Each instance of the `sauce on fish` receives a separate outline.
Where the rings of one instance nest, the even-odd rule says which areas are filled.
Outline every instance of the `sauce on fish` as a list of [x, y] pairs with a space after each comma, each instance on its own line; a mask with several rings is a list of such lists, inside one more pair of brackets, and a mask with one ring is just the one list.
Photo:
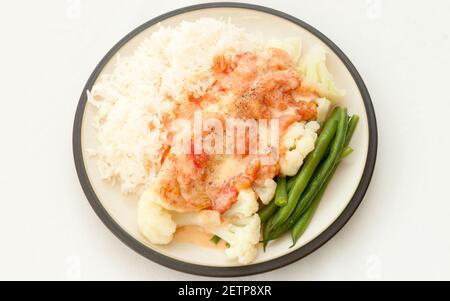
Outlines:
[[[231, 117], [247, 120], [279, 119], [281, 136], [293, 122], [312, 120], [317, 114], [316, 94], [302, 87], [302, 78], [289, 54], [283, 50], [274, 47], [263, 53], [227, 51], [218, 55], [214, 58], [211, 71], [215, 80], [202, 97], [189, 96], [189, 102], [179, 106], [175, 113], [178, 118], [184, 118], [193, 123], [195, 112], [199, 110], [208, 117], [213, 117], [221, 121]], [[246, 146], [243, 154], [226, 155], [222, 154], [175, 154], [169, 149], [165, 152], [164, 161], [154, 186], [164, 202], [176, 211], [192, 211], [210, 209], [225, 213], [236, 201], [240, 190], [251, 187], [254, 182], [260, 179], [272, 178], [278, 175], [279, 167], [277, 163], [262, 166], [259, 155], [252, 155], [249, 151], [250, 147]], [[233, 168], [224, 168], [229, 164]], [[204, 136], [210, 134], [203, 132]], [[284, 153], [281, 148], [280, 155]]]

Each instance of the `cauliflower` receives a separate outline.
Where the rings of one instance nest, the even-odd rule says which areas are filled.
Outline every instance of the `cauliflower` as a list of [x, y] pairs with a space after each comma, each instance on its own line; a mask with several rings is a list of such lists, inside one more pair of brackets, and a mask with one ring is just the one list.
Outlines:
[[331, 104], [329, 100], [325, 98], [320, 98], [316, 100], [318, 106], [317, 111], [317, 122], [319, 122], [321, 124], [325, 121], [329, 112], [330, 106]]
[[249, 264], [254, 260], [257, 254], [257, 246], [260, 240], [260, 232], [261, 224], [259, 215], [255, 214], [250, 217], [244, 218], [233, 224], [229, 224], [221, 227], [217, 227], [214, 231], [214, 234], [226, 241], [229, 245], [225, 252], [228, 258], [232, 259], [236, 259], [242, 264]]
[[307, 123], [303, 122], [299, 122], [295, 123], [289, 127], [286, 134], [284, 135], [282, 143], [286, 151], [285, 155], [279, 160], [281, 174], [285, 176], [293, 176], [297, 174], [304, 160], [309, 153], [314, 150], [317, 133], [320, 127], [319, 123], [315, 121], [312, 121]]
[[299, 66], [299, 70], [304, 76], [302, 84], [308, 87], [308, 86], [316, 90], [322, 97], [326, 97], [332, 100], [338, 99], [345, 95], [345, 91], [337, 88], [336, 87], [333, 81], [333, 78], [331, 74], [328, 70], [326, 64], [326, 51], [323, 47], [319, 45], [314, 45], [309, 51], [301, 60]]
[[253, 185], [253, 189], [256, 193], [260, 199], [263, 204], [266, 205], [274, 198], [277, 185], [277, 183], [272, 179], [265, 179], [265, 180], [257, 182]]
[[228, 243], [229, 247], [225, 252], [230, 259], [236, 259], [242, 264], [248, 264], [253, 261], [257, 253], [257, 244], [259, 243], [260, 235], [260, 219], [257, 213], [259, 206], [256, 193], [251, 188], [240, 191], [237, 201], [224, 215], [226, 221], [219, 226], [213, 229], [213, 233]]
[[205, 228], [214, 227], [220, 225], [221, 221], [220, 213], [216, 211], [210, 210], [203, 210], [198, 212], [176, 213], [174, 212], [172, 216], [176, 223], [179, 227], [191, 225], [205, 227]]
[[257, 197], [255, 193], [252, 189], [247, 189], [240, 191], [236, 203], [223, 215], [227, 218], [235, 217], [242, 218], [249, 217], [258, 211], [259, 207], [257, 200]]
[[162, 245], [169, 244], [172, 240], [177, 227], [188, 226], [188, 225], [199, 226], [207, 228], [211, 228], [221, 225], [221, 217], [219, 212], [215, 211], [205, 210], [197, 212], [189, 212], [183, 213], [171, 211], [168, 210], [161, 205], [157, 194], [151, 189], [144, 192], [139, 201], [138, 210], [138, 224], [140, 231], [146, 239], [147, 239], [152, 243]]
[[172, 218], [170, 212], [155, 202], [155, 194], [151, 191], [145, 191], [140, 199], [138, 207], [138, 225], [141, 232], [151, 243], [158, 244], [169, 244], [172, 240], [177, 227], [176, 223]]

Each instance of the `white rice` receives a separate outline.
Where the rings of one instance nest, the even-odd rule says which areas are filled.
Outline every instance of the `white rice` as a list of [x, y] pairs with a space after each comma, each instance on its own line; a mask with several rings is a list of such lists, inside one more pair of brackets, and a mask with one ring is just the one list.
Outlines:
[[[119, 57], [111, 74], [102, 75], [88, 94], [89, 102], [97, 108], [94, 125], [97, 130], [99, 147], [92, 152], [98, 159], [99, 170], [103, 179], [119, 183], [124, 193], [139, 193], [152, 182], [159, 170], [164, 145], [167, 141], [167, 130], [162, 123], [162, 119], [171, 119], [177, 102], [186, 101], [189, 93], [200, 97], [212, 83], [212, 77], [209, 71], [214, 57], [218, 53], [230, 48], [242, 51], [261, 49], [262, 45], [261, 37], [247, 32], [227, 22], [206, 18], [202, 18], [195, 22], [184, 22], [175, 28], [161, 27], [146, 39], [130, 57]], [[151, 123], [152, 129], [148, 128]]]

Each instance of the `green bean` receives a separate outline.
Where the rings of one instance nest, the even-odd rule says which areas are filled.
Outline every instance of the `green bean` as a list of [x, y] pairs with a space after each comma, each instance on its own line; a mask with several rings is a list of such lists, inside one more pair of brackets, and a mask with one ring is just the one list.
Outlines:
[[265, 223], [276, 211], [280, 205], [277, 204], [282, 204], [282, 200], [283, 196], [282, 194], [283, 186], [285, 191], [286, 182], [285, 178], [280, 177], [278, 180], [276, 192], [275, 197], [276, 198], [270, 202], [272, 203], [270, 203], [261, 209], [260, 208], [259, 214], [261, 222], [261, 223]]
[[290, 217], [287, 221], [281, 225], [273, 229], [267, 233], [264, 233], [263, 237], [266, 244], [271, 241], [279, 238], [292, 228], [292, 227], [294, 224], [293, 219], [292, 222]]
[[[290, 178], [287, 182], [287, 191], [289, 192], [291, 190], [295, 183], [296, 179], [298, 175], [298, 174]], [[329, 153], [331, 145], [329, 145], [326, 151], [324, 156], [325, 156]], [[350, 120], [350, 116], [348, 119]]]
[[265, 250], [267, 245], [270, 240], [269, 239], [270, 233], [270, 229], [271, 219], [269, 219], [269, 221], [265, 224], [263, 226], [263, 248], [265, 252]]
[[[269, 241], [277, 239], [283, 235], [293, 227], [297, 226], [296, 233], [298, 233], [299, 237], [301, 236], [309, 223], [310, 218], [307, 216], [311, 214], [311, 219], [313, 214], [314, 213], [309, 213], [314, 204], [318, 198], [321, 198], [321, 194], [323, 194], [328, 183], [327, 183], [331, 177], [331, 174], [323, 186], [322, 186], [317, 194], [313, 195], [314, 199], [309, 205], [307, 202], [305, 206], [305, 197], [310, 198], [311, 193], [309, 189], [305, 192], [307, 196], [303, 197], [302, 198], [293, 213], [285, 223], [279, 227], [273, 230], [270, 234], [266, 235]], [[323, 170], [325, 162], [324, 161], [318, 169], [314, 176], [315, 178], [320, 174], [320, 170]], [[301, 232], [303, 226], [305, 229]], [[315, 212], [314, 208], [312, 211]]]
[[286, 178], [284, 177], [279, 177], [278, 180], [275, 196], [275, 204], [280, 207], [282, 207], [286, 205], [287, 203], [287, 199], [286, 182]]
[[221, 240], [221, 238], [216, 235], [214, 235], [210, 240], [211, 242], [217, 245]]
[[304, 193], [301, 197], [299, 201], [297, 206], [299, 207], [300, 215], [302, 215], [305, 211], [311, 204], [315, 198], [333, 170], [339, 161], [344, 147], [347, 130], [348, 126], [347, 117], [347, 112], [344, 108], [339, 121], [338, 127], [335, 138], [332, 144], [329, 155], [318, 170], [317, 174], [313, 177]]
[[[280, 226], [273, 230], [268, 236], [267, 240], [275, 240], [283, 235], [293, 227], [298, 220], [302, 218], [302, 208], [298, 204], [294, 212], [288, 220]], [[358, 123], [359, 117], [355, 115], [350, 119], [346, 136], [345, 143], [347, 147], [341, 154], [339, 162], [347, 156], [351, 154], [352, 150], [351, 148], [347, 146], [351, 140], [353, 134]], [[324, 191], [328, 183], [325, 183], [313, 202], [323, 194], [322, 190]], [[319, 172], [322, 168], [323, 162], [314, 174], [313, 178], [315, 178]], [[328, 180], [331, 179], [332, 175], [330, 175]]]
[[[353, 117], [348, 116], [349, 127], [348, 131], [351, 132], [349, 131], [353, 132], [354, 131], [359, 120], [359, 117], [355, 115], [351, 116]], [[296, 176], [292, 176], [287, 182], [287, 191], [289, 192], [292, 188], [295, 182], [296, 178]], [[350, 153], [347, 153], [347, 152], [351, 151], [348, 149], [346, 150], [346, 156], [350, 155]], [[326, 154], [328, 154], [330, 149], [328, 148], [326, 152]], [[352, 138], [351, 137], [351, 134], [349, 137], [345, 137], [348, 139]], [[348, 146], [348, 142], [351, 140], [347, 140], [349, 141], [344, 145]]]
[[359, 116], [353, 115], [350, 119], [348, 123], [347, 129], [347, 133], [344, 141], [344, 145], [345, 149], [341, 153], [340, 157], [332, 169], [331, 173], [330, 173], [317, 194], [315, 198], [305, 213], [298, 220], [293, 227], [291, 233], [294, 246], [302, 235], [303, 235], [316, 211], [321, 200], [325, 192], [327, 187], [331, 180], [336, 170], [338, 165], [342, 159], [349, 155], [353, 152], [352, 148], [348, 147], [353, 136], [355, 130], [359, 121]]
[[270, 201], [272, 202], [270, 203], [261, 209], [260, 208], [259, 214], [261, 222], [262, 223], [264, 223], [272, 217], [272, 216], [279, 207], [276, 205], [274, 201]]
[[348, 123], [348, 128], [344, 146], [346, 147], [349, 145], [355, 131], [360, 119], [358, 115], [353, 115], [350, 119]]
[[296, 177], [295, 182], [288, 195], [288, 203], [274, 214], [273, 227], [279, 226], [286, 221], [295, 209], [299, 200], [301, 195], [307, 186], [314, 172], [321, 161], [330, 143], [335, 135], [338, 124], [341, 119], [347, 117], [346, 111], [341, 108], [337, 107], [325, 124], [323, 129], [317, 140], [316, 147], [307, 158], [305, 163]]
[[[349, 123], [347, 133], [344, 152], [343, 153], [345, 158], [353, 152], [353, 149], [346, 147], [348, 146], [360, 119], [358, 115], [354, 115], [348, 118]], [[287, 182], [287, 191], [289, 192], [292, 188], [295, 182], [296, 178], [296, 176], [290, 178]]]
[[340, 160], [342, 160], [353, 153], [354, 150], [350, 147], [349, 146], [350, 142], [353, 137], [355, 131], [360, 119], [358, 115], [354, 115], [349, 119], [347, 132], [344, 147]]
[[293, 244], [291, 248], [295, 246], [300, 237], [303, 235], [310, 223], [317, 209], [322, 198], [331, 179], [336, 169], [335, 167], [332, 173], [324, 184], [312, 203], [308, 209], [298, 220], [293, 227], [291, 233]]
[[344, 148], [343, 152], [342, 152], [340, 160], [342, 160], [352, 154], [354, 150], [350, 147], [349, 146], [351, 140], [353, 136], [357, 126], [359, 122], [359, 117], [358, 115], [354, 115], [348, 118], [348, 127], [345, 141]]
[[293, 177], [291, 177], [288, 181], [287, 179], [286, 189], [287, 187], [287, 192], [289, 192], [292, 188], [295, 182], [296, 178], [296, 176]]
[[354, 150], [351, 147], [347, 146], [343, 151], [341, 156], [341, 160], [347, 157], [352, 154]]
[[[266, 235], [268, 240], [273, 240], [277, 239], [283, 235], [292, 228], [295, 224], [302, 216], [305, 210], [303, 209], [304, 205], [303, 205], [305, 201], [303, 195], [301, 199], [299, 202], [294, 211], [287, 221], [278, 227], [272, 230], [270, 234]], [[313, 179], [315, 179], [323, 168], [324, 164], [324, 162], [320, 164], [320, 165], [316, 171], [313, 176]], [[310, 194], [310, 190], [308, 186], [305, 192], [306, 196]]]

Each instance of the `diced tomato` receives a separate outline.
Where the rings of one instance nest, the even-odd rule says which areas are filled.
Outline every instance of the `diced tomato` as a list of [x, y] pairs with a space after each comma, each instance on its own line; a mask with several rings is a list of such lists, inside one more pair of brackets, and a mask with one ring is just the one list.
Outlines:
[[205, 153], [202, 152], [201, 154], [195, 154], [195, 147], [193, 142], [191, 142], [191, 155], [194, 166], [198, 169], [202, 169], [205, 168], [209, 156]]
[[303, 118], [301, 119], [307, 121], [313, 119], [317, 114], [317, 106], [315, 102], [306, 102], [302, 101], [297, 104], [297, 113]]
[[170, 152], [171, 148], [169, 145], [167, 147], [166, 145], [162, 155], [161, 160], [161, 166], [165, 161]]

